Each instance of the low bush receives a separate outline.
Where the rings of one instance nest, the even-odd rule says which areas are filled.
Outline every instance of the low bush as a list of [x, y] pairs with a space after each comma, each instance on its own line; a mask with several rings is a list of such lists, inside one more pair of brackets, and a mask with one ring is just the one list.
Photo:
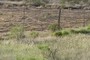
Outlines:
[[58, 27], [58, 25], [56, 24], [52, 24], [48, 26], [48, 28], [49, 30], [54, 32], [55, 31], [59, 30]]
[[49, 46], [44, 44], [39, 44], [37, 47], [41, 50], [45, 51], [48, 50], [49, 50]]
[[90, 30], [85, 29], [81, 29], [80, 31], [79, 29], [79, 33], [87, 34], [90, 33]]
[[86, 28], [89, 30], [90, 30], [90, 25]]
[[61, 31], [57, 31], [52, 34], [55, 36], [62, 36], [63, 35]]
[[39, 36], [39, 33], [35, 31], [32, 31], [30, 34], [31, 39], [32, 38], [35, 38]]
[[54, 32], [54, 36], [65, 36], [70, 34], [70, 32], [65, 30], [62, 30]]
[[12, 38], [14, 38], [18, 40], [24, 37], [25, 36], [24, 33], [24, 29], [22, 25], [17, 25], [11, 28], [9, 37]]
[[80, 33], [80, 30], [76, 29], [71, 29], [70, 32], [76, 34]]
[[62, 35], [69, 35], [71, 33], [67, 30], [62, 30]]
[[3, 15], [3, 13], [0, 13], [0, 15]]
[[85, 28], [81, 29], [75, 29], [77, 30], [73, 29], [72, 28], [71, 33], [75, 33], [76, 34], [80, 33], [85, 34], [90, 33], [90, 30], [88, 29], [83, 29]]
[[[32, 0], [34, 6], [42, 6], [40, 5], [45, 6], [45, 4], [46, 4], [50, 1], [46, 0]], [[29, 1], [28, 3], [30, 3]]]
[[90, 28], [80, 28], [76, 29], [64, 30], [57, 31], [52, 34], [55, 36], [65, 36], [71, 34], [89, 34], [90, 32]]

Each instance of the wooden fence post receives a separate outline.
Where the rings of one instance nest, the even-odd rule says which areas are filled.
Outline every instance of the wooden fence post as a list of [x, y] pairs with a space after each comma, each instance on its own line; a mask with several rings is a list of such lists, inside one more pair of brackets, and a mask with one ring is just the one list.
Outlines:
[[83, 28], [84, 27], [86, 26], [86, 19], [85, 14], [85, 10], [83, 10], [84, 15], [83, 19], [84, 18]]
[[61, 7], [59, 7], [59, 11], [58, 22], [58, 28], [61, 29], [61, 22], [60, 24], [61, 18]]

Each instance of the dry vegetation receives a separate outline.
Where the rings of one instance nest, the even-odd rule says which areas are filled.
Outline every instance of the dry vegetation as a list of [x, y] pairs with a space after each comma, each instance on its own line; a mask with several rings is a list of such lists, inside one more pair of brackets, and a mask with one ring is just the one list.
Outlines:
[[[90, 21], [89, 19], [90, 19], [89, 15], [90, 11], [88, 10], [80, 10], [74, 9], [68, 10], [63, 9], [61, 15], [61, 27], [66, 27], [66, 29], [60, 29], [59, 29], [57, 25], [58, 15], [59, 10], [57, 9], [48, 9], [44, 8], [38, 9], [42, 6], [45, 7], [45, 4], [48, 3], [48, 0], [47, 1], [45, 0], [27, 0], [29, 2], [28, 4], [32, 1], [33, 1], [34, 5], [35, 8], [28, 8], [24, 7], [24, 8], [16, 6], [16, 8], [13, 7], [13, 6], [9, 8], [3, 8], [1, 5], [2, 9], [0, 9], [0, 60], [90, 60], [90, 26], [84, 27], [81, 26], [89, 25]], [[69, 27], [74, 27], [71, 29], [67, 29]], [[75, 0], [75, 1], [73, 0], [74, 1], [73, 2], [77, 3], [77, 1]], [[82, 27], [80, 28], [73, 28], [75, 27]], [[72, 0], [69, 0], [66, 2], [72, 1]], [[54, 3], [56, 0], [53, 0]], [[64, 0], [62, 1], [64, 4]], [[86, 1], [83, 0], [85, 3]], [[81, 0], [79, 1], [80, 3], [81, 1]], [[14, 3], [17, 4], [17, 3], [18, 2]], [[8, 2], [11, 3], [13, 2]], [[60, 0], [57, 0], [58, 1]]]
[[[54, 23], [57, 23], [58, 17], [58, 9], [51, 9], [53, 10], [49, 9], [38, 9], [34, 8], [26, 9], [26, 12], [23, 12], [23, 9], [14, 9], [10, 8], [12, 9], [1, 9], [0, 12], [0, 31], [3, 32], [8, 31], [11, 27], [12, 26], [18, 24], [22, 24], [24, 21], [24, 23], [26, 30], [47, 30], [47, 26]], [[88, 10], [83, 11], [85, 10], [62, 10], [61, 17], [61, 25], [62, 29], [63, 27], [67, 28], [74, 27], [81, 27], [87, 25], [89, 25], [90, 21], [89, 19], [90, 15], [89, 16], [90, 11]]]
[[[86, 27], [77, 29], [66, 29], [58, 31], [31, 31], [31, 32], [29, 31], [25, 32], [27, 31], [23, 31], [22, 25], [18, 25], [14, 27], [11, 27], [13, 28], [9, 31], [11, 32], [9, 34], [8, 32], [7, 39], [2, 40], [1, 38], [0, 43], [0, 60], [86, 60], [90, 59], [89, 57], [90, 55], [89, 50], [90, 52], [90, 47], [89, 49], [90, 43], [89, 45], [90, 41], [90, 27]], [[52, 34], [54, 33], [55, 35]]]
[[[32, 39], [27, 40], [26, 38], [22, 43], [22, 41], [18, 41], [18, 42], [15, 40], [0, 41], [0, 60], [55, 60], [53, 59], [60, 60], [89, 60], [90, 58], [90, 46], [89, 48], [90, 44], [89, 45], [90, 41], [90, 36], [88, 35], [81, 34], [77, 34], [75, 35], [71, 35], [63, 37], [50, 37], [50, 36], [43, 38], [35, 38], [33, 42]], [[27, 43], [25, 42], [28, 41]]]

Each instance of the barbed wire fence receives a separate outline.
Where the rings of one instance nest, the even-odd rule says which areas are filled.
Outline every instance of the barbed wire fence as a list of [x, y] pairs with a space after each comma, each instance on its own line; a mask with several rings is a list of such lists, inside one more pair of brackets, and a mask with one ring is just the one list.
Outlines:
[[[23, 8], [19, 7], [19, 8], [16, 8], [15, 7], [14, 8], [12, 7], [12, 8], [2, 8], [2, 9], [0, 9], [1, 12], [4, 13], [5, 15], [8, 15], [8, 16], [6, 16], [7, 18], [6, 19], [4, 17], [2, 22], [0, 22], [1, 23], [3, 22], [3, 23], [5, 23], [4, 27], [5, 27], [5, 25], [7, 25], [7, 23], [4, 20], [4, 19], [9, 22], [10, 25], [11, 24], [10, 26], [7, 27], [9, 29], [8, 27], [10, 27], [11, 25], [13, 26], [14, 25], [20, 23], [23, 24], [26, 30], [40, 30], [43, 31], [43, 30], [47, 30], [48, 25], [50, 25], [50, 24], [58, 24], [59, 27], [61, 27], [61, 28], [77, 28], [77, 27], [83, 27], [86, 26], [90, 24], [90, 20], [89, 19], [90, 19], [90, 10], [83, 10], [83, 9], [71, 9], [70, 11], [69, 9], [61, 9], [59, 8], [58, 10], [57, 8], [29, 8], [24, 5]], [[9, 21], [8, 20], [11, 20], [11, 22]], [[5, 12], [7, 12], [6, 14]], [[12, 13], [11, 15], [10, 13]], [[8, 20], [6, 20], [6, 19], [8, 19]], [[8, 16], [10, 16], [8, 17]], [[4, 15], [3, 15], [4, 16]], [[12, 17], [11, 16], [12, 16]], [[2, 18], [2, 17], [1, 17]], [[21, 22], [22, 22], [22, 23]], [[1, 26], [2, 26], [2, 25]], [[4, 29], [5, 29], [5, 28]]]

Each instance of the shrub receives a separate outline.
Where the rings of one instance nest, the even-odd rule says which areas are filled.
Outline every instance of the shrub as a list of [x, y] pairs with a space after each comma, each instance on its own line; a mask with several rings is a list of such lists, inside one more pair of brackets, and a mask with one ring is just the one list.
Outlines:
[[0, 13], [0, 15], [3, 15], [3, 13]]
[[54, 32], [55, 31], [59, 30], [58, 27], [58, 25], [56, 24], [52, 24], [48, 26], [48, 29]]
[[76, 33], [76, 34], [80, 33], [85, 34], [90, 33], [90, 30], [88, 29], [86, 29], [82, 28], [84, 29], [73, 30], [75, 29], [71, 30], [72, 33]]
[[32, 0], [34, 6], [41, 6], [39, 5], [45, 6], [46, 3], [47, 5], [48, 1], [49, 0]]
[[54, 36], [65, 36], [70, 34], [71, 33], [67, 30], [62, 30], [54, 32]]
[[45, 51], [48, 50], [49, 50], [49, 46], [44, 44], [39, 44], [37, 47], [41, 50]]
[[69, 35], [70, 33], [67, 29], [67, 32], [65, 29], [63, 32], [62, 30], [62, 35]]
[[57, 31], [52, 34], [55, 36], [62, 36], [63, 35], [61, 31]]
[[34, 31], [33, 30], [30, 34], [31, 39], [32, 38], [34, 38], [38, 37], [39, 33]]
[[79, 33], [79, 31], [74, 29], [71, 29], [70, 32], [73, 33]]
[[87, 29], [90, 30], [90, 26], [88, 26]]
[[64, 36], [68, 35], [72, 33], [73, 34], [74, 33], [75, 34], [79, 34], [79, 33], [83, 34], [87, 34], [90, 33], [90, 32], [89, 28], [79, 28], [77, 29], [65, 30], [63, 30], [57, 31], [52, 34], [55, 36]]
[[78, 32], [81, 33], [85, 34], [90, 33], [90, 31], [86, 29], [82, 29]]
[[24, 29], [22, 25], [17, 25], [13, 27], [12, 27], [10, 31], [10, 38], [16, 38], [18, 40], [22, 38], [24, 38]]

